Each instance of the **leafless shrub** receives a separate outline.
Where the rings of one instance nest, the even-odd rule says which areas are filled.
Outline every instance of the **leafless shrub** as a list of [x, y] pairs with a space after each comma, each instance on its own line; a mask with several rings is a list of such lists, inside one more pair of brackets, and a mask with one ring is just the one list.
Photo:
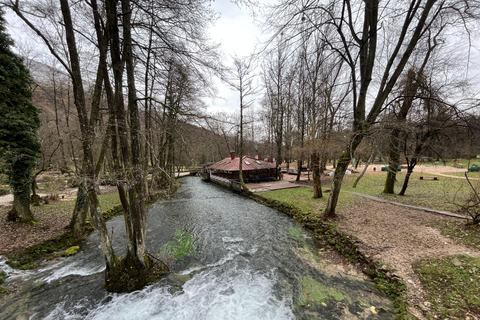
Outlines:
[[466, 196], [462, 198], [458, 197], [455, 197], [453, 203], [457, 207], [457, 211], [472, 218], [471, 224], [475, 224], [475, 225], [480, 223], [480, 196], [478, 190], [480, 190], [480, 184], [477, 180], [476, 187], [472, 182], [468, 176], [466, 171], [465, 173], [466, 181], [468, 182], [469, 192]]

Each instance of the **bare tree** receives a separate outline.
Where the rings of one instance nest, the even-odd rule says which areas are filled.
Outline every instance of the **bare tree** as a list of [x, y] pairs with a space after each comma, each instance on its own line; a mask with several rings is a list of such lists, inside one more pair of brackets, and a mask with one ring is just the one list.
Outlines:
[[252, 96], [255, 92], [253, 85], [255, 74], [253, 74], [253, 61], [252, 57], [244, 58], [235, 57], [233, 60], [233, 64], [232, 77], [228, 81], [229, 86], [238, 92], [239, 96], [240, 117], [239, 122], [239, 133], [240, 137], [239, 148], [239, 172], [240, 182], [243, 190], [248, 191], [248, 188], [245, 183], [243, 177], [243, 167], [244, 145], [244, 110], [251, 106], [253, 102]]
[[[348, 165], [355, 151], [376, 121], [381, 112], [385, 102], [411, 58], [422, 38], [426, 37], [427, 31], [440, 22], [454, 25], [458, 20], [462, 26], [468, 25], [469, 19], [476, 18], [479, 12], [479, 2], [473, 1], [427, 0], [423, 1], [391, 2], [382, 3], [378, 0], [353, 1], [349, 0], [325, 2], [320, 0], [303, 3], [286, 1], [275, 7], [272, 13], [276, 21], [270, 21], [271, 25], [277, 27], [280, 31], [293, 30], [291, 38], [295, 39], [295, 31], [301, 26], [307, 30], [322, 31], [332, 53], [338, 54], [349, 69], [352, 88], [351, 110], [353, 117], [351, 133], [344, 151], [338, 160], [331, 192], [325, 212], [325, 218], [335, 217], [335, 210], [343, 178]], [[373, 76], [380, 81], [372, 83]], [[332, 37], [332, 27], [335, 32]], [[305, 21], [309, 23], [305, 28]]]

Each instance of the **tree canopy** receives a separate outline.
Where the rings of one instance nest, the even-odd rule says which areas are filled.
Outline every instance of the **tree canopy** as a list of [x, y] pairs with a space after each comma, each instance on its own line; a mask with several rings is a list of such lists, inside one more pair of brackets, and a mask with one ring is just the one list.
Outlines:
[[40, 126], [39, 109], [33, 104], [31, 86], [33, 82], [28, 70], [24, 65], [22, 59], [11, 50], [13, 42], [6, 31], [5, 21], [3, 17], [3, 12], [0, 12], [0, 115], [0, 166], [0, 171], [7, 176], [7, 182], [13, 190], [15, 200], [10, 218], [14, 220], [21, 220], [25, 221], [34, 220], [29, 208], [32, 172], [40, 151], [40, 144], [37, 134], [37, 130]]

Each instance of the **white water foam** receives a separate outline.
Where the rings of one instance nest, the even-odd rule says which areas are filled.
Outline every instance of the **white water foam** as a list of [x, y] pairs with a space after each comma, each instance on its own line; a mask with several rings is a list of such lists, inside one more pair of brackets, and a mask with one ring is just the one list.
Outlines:
[[272, 274], [262, 274], [251, 270], [223, 269], [214, 268], [208, 271], [197, 274], [183, 286], [183, 292], [170, 293], [168, 288], [156, 285], [148, 287], [144, 290], [128, 294], [116, 295], [107, 303], [93, 310], [85, 317], [76, 315], [74, 310], [66, 311], [62, 302], [46, 319], [48, 320], [61, 319], [71, 320], [84, 319], [106, 320], [117, 319], [121, 320], [152, 319], [193, 320], [191, 319], [207, 320], [227, 319], [231, 320], [242, 319], [295, 319], [291, 308], [293, 297], [285, 297], [281, 300], [277, 299], [273, 293], [273, 287], [276, 282]]
[[242, 242], [245, 240], [242, 238], [238, 238], [240, 237], [235, 238], [231, 237], [222, 237], [222, 241], [225, 243], [237, 243]]
[[87, 276], [101, 272], [105, 270], [105, 265], [82, 265], [79, 263], [75, 262], [68, 265], [62, 267], [49, 276], [43, 279], [45, 282], [49, 283], [55, 280], [71, 275]]
[[0, 271], [3, 271], [7, 277], [15, 275], [21, 275], [27, 273], [24, 271], [11, 268], [8, 264], [6, 264], [7, 259], [3, 256], [0, 256]]

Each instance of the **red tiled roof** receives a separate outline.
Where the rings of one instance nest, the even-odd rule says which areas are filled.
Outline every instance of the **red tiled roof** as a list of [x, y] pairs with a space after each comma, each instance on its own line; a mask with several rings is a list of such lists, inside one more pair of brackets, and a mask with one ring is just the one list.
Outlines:
[[[245, 156], [244, 155], [243, 160], [242, 170], [246, 171], [251, 170], [274, 169], [276, 168], [276, 164], [253, 158]], [[209, 165], [209, 169], [226, 171], [239, 171], [239, 157], [235, 157], [233, 160], [229, 157], [228, 157], [210, 166]]]

